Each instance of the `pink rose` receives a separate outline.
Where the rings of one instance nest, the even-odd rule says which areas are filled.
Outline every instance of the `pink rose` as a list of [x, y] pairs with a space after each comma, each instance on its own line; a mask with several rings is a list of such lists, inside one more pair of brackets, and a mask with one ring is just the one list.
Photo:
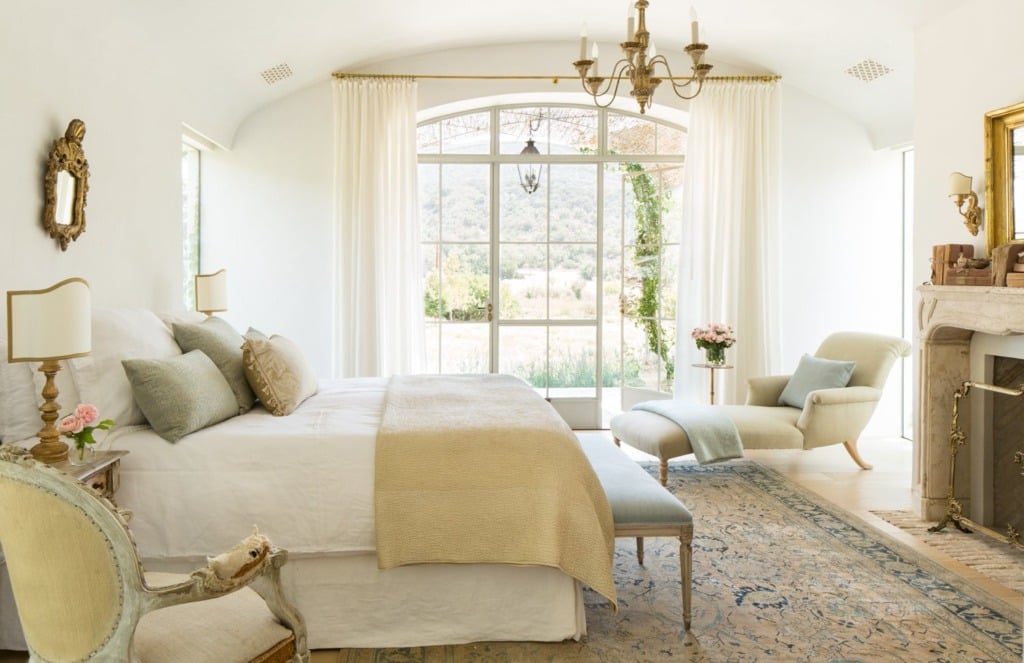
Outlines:
[[65, 434], [77, 434], [83, 429], [84, 424], [80, 418], [74, 414], [65, 417], [58, 423], [58, 432]]
[[75, 411], [75, 416], [81, 420], [83, 426], [90, 426], [95, 424], [99, 419], [99, 411], [94, 405], [88, 404], [80, 404]]

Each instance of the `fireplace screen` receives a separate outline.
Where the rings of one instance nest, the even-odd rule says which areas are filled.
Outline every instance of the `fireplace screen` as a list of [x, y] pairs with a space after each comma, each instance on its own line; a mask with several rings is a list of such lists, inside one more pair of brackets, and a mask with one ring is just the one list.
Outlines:
[[[943, 519], [928, 531], [940, 531], [952, 522], [960, 531], [970, 533], [972, 528], [1024, 551], [1024, 545], [1021, 541], [1020, 504], [1017, 498], [1024, 489], [1024, 450], [1013, 450], [1011, 463], [1007, 463], [996, 459], [997, 471], [994, 488], [997, 496], [994, 523], [1005, 523], [1005, 534], [970, 520], [963, 514], [963, 506], [956, 496], [956, 461], [959, 450], [969, 441], [959, 422], [960, 402], [974, 388], [992, 392], [998, 395], [1017, 397], [1024, 395], [1024, 387], [1010, 388], [966, 380], [954, 393], [953, 399], [952, 420], [950, 428], [950, 467], [947, 500], [947, 512]], [[1015, 402], [1013, 410], [1019, 407], [1019, 402]], [[999, 484], [1007, 484], [1000, 489]]]

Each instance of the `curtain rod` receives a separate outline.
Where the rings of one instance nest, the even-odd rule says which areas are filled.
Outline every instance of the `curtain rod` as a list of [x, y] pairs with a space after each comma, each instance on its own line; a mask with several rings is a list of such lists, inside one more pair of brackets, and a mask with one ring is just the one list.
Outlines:
[[[555, 75], [485, 75], [413, 74], [386, 74], [333, 72], [332, 76], [337, 79], [356, 78], [383, 79], [439, 79], [462, 80], [551, 80], [553, 84], [558, 84], [561, 79], [566, 78], [577, 81], [578, 76], [572, 75], [561, 76]], [[781, 80], [781, 75], [747, 75], [745, 76], [707, 76], [704, 80], [715, 81], [770, 82]], [[689, 76], [677, 76], [675, 77], [662, 77], [661, 80], [688, 80]]]

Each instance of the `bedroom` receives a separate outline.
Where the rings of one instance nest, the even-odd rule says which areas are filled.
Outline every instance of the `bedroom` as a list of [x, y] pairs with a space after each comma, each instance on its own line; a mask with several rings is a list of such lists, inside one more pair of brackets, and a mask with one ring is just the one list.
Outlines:
[[[249, 189], [213, 208], [204, 219], [211, 236], [203, 268], [230, 267], [233, 305], [225, 318], [240, 326], [252, 324], [296, 338], [324, 378], [331, 372], [329, 293], [316, 285], [331, 281], [327, 263], [297, 279], [293, 263], [266, 270], [262, 260], [242, 261], [238, 250], [263, 257], [287, 240], [303, 258], [322, 255], [323, 225], [330, 220], [330, 141], [311, 126], [330, 126], [328, 71], [364, 65], [362, 53], [329, 64], [314, 84], [273, 100], [265, 91], [266, 106], [241, 107], [241, 100], [218, 94], [199, 74], [181, 69], [176, 58], [189, 25], [207, 20], [231, 29], [231, 11], [248, 11], [231, 2], [212, 17], [206, 7], [184, 17], [180, 7], [153, 8], [113, 2], [102, 7], [22, 2], [0, 29], [4, 76], [3, 174], [5, 193], [0, 281], [4, 289], [40, 287], [74, 274], [88, 278], [97, 306], [141, 306], [167, 311], [181, 306], [179, 154], [183, 121], [231, 148], [209, 161], [222, 164], [226, 185], [204, 192], [212, 197], [232, 191], [230, 177], [254, 169], [258, 186], [275, 190], [274, 200], [258, 200]], [[784, 88], [782, 201], [786, 221], [783, 238], [780, 366], [793, 366], [800, 354], [836, 327], [902, 333], [899, 159], [892, 146], [912, 144], [915, 151], [912, 283], [927, 280], [930, 245], [968, 240], [946, 194], [947, 175], [954, 170], [974, 175], [976, 191], [983, 187], [983, 113], [1024, 99], [1024, 86], [1009, 68], [1022, 53], [1011, 28], [1022, 18], [1019, 2], [949, 2], [950, 10], [913, 32], [913, 88], [913, 112], [902, 135], [876, 140], [844, 112], [787, 82], [791, 73], [781, 70]], [[477, 56], [512, 73], [562, 71], [575, 53], [575, 36], [582, 20], [597, 21], [595, 7], [580, 3], [566, 7], [565, 38], [524, 49], [516, 46], [532, 33], [454, 43], [433, 40], [407, 52], [403, 33], [388, 39], [400, 47], [373, 58], [376, 71], [455, 71]], [[73, 116], [85, 119], [88, 129], [85, 144], [91, 167], [88, 232], [63, 254], [41, 234], [37, 221], [41, 204], [40, 175], [47, 148]], [[264, 87], [256, 72], [294, 58], [289, 52], [259, 49], [262, 34], [236, 52], [232, 75]], [[420, 92], [425, 107], [455, 98], [476, 99], [509, 92], [503, 85], [437, 83]], [[865, 43], [851, 43], [850, 64], [866, 56], [873, 25], [869, 10], [862, 19]], [[317, 16], [317, 2], [288, 9], [287, 30], [304, 30], [291, 13]], [[901, 424], [897, 403], [875, 433], [893, 434]], [[217, 43], [196, 42], [196, 59], [218, 61]], [[387, 29], [384, 19], [337, 29], [371, 33]], [[711, 31], [724, 39], [730, 19], [726, 16]], [[964, 35], [980, 35], [966, 52]], [[336, 21], [323, 21], [317, 29], [329, 32]], [[159, 30], [161, 23], [181, 27], [179, 32]], [[710, 8], [702, 11], [702, 21], [711, 23]], [[651, 31], [665, 32], [658, 20]]]

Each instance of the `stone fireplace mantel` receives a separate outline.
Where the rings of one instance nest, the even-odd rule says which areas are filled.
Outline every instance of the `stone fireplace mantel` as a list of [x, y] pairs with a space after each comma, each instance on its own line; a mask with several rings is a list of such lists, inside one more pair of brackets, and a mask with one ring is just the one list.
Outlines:
[[[913, 488], [915, 496], [920, 498], [920, 513], [926, 520], [939, 520], [946, 513], [950, 462], [949, 434], [952, 412], [952, 397], [955, 390], [971, 376], [970, 357], [971, 336], [976, 332], [998, 335], [1024, 334], [1024, 288], [922, 285], [918, 289], [918, 331], [919, 347], [918, 414], [914, 453]], [[957, 487], [960, 494], [968, 479], [966, 472], [962, 484], [960, 462], [958, 455]]]

